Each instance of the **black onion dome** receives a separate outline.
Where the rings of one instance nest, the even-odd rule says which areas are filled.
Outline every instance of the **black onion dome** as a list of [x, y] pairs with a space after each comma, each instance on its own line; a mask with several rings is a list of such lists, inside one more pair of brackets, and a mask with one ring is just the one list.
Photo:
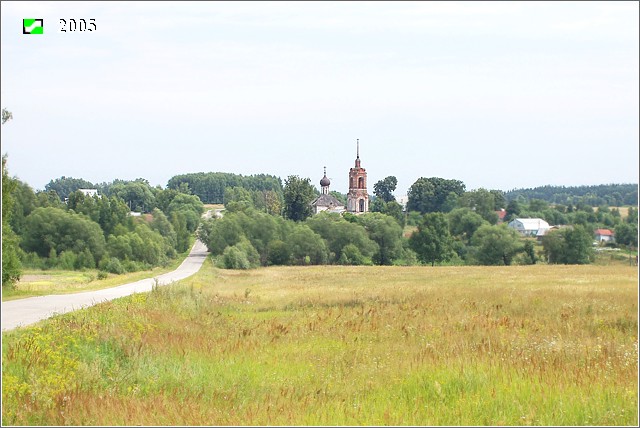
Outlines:
[[320, 181], [320, 185], [323, 187], [328, 186], [330, 185], [330, 181], [329, 179], [325, 174], [324, 176]]

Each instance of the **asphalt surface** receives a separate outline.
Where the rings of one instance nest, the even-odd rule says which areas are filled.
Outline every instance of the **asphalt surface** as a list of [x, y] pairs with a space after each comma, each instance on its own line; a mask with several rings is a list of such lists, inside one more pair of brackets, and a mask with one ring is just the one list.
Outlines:
[[166, 285], [186, 278], [196, 273], [202, 265], [208, 254], [206, 246], [201, 241], [196, 241], [189, 254], [178, 268], [174, 271], [151, 278], [144, 279], [139, 281], [107, 289], [71, 294], [41, 296], [2, 302], [1, 307], [1, 325], [2, 331], [10, 330], [17, 327], [29, 325], [50, 317], [56, 314], [60, 314], [87, 307], [117, 298], [133, 294], [151, 291], [157, 278], [158, 285]]

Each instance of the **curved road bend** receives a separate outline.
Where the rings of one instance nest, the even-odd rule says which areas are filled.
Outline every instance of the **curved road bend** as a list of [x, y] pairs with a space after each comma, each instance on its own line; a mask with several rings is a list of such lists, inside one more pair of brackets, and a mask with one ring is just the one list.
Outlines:
[[111, 288], [93, 291], [70, 294], [41, 296], [2, 302], [1, 321], [2, 331], [13, 329], [20, 326], [26, 326], [47, 318], [55, 314], [60, 314], [79, 309], [131, 294], [151, 291], [156, 278], [159, 285], [166, 285], [186, 278], [196, 273], [202, 265], [208, 254], [206, 246], [201, 242], [197, 240], [188, 255], [179, 267], [174, 271], [160, 275], [154, 278], [148, 278], [135, 282]]

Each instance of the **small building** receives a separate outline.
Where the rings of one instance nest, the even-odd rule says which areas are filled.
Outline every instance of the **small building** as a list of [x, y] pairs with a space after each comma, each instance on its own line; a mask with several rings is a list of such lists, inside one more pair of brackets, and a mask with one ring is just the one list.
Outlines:
[[495, 211], [498, 217], [498, 223], [503, 223], [507, 213], [506, 212], [505, 208], [498, 210]]
[[78, 191], [82, 192], [85, 196], [90, 197], [98, 196], [98, 190], [96, 189], [78, 189]]
[[326, 174], [326, 167], [324, 167], [324, 177], [320, 180], [321, 190], [321, 195], [316, 198], [311, 204], [314, 214], [316, 214], [322, 211], [341, 213], [345, 211], [345, 208], [343, 204], [329, 192], [330, 181]]
[[508, 223], [508, 227], [512, 228], [519, 232], [523, 236], [528, 236], [535, 237], [544, 235], [550, 228], [550, 226], [545, 220], [538, 218], [517, 218]]
[[614, 232], [608, 229], [596, 229], [594, 233], [595, 235], [595, 241], [599, 242], [600, 243], [615, 242], [615, 239]]

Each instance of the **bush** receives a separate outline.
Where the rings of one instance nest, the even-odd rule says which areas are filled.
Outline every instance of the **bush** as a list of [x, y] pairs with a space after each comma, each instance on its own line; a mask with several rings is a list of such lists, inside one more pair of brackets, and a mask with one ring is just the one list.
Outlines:
[[99, 271], [97, 277], [98, 280], [102, 280], [107, 278], [108, 277], [108, 273], [104, 271]]
[[76, 261], [74, 265], [76, 269], [91, 269], [95, 268], [95, 259], [87, 247], [82, 252], [77, 255]]
[[222, 267], [229, 269], [251, 269], [260, 266], [260, 258], [257, 251], [248, 240], [244, 239], [235, 245], [225, 249], [222, 255]]
[[21, 261], [23, 266], [27, 268], [34, 269], [42, 269], [42, 270], [46, 269], [46, 260], [40, 257], [37, 253], [34, 252], [24, 253]]
[[60, 253], [57, 259], [56, 267], [63, 270], [73, 270], [75, 266], [77, 258], [76, 254], [71, 251], [64, 251]]
[[117, 274], [123, 274], [126, 270], [118, 259], [114, 257], [109, 258], [103, 258], [99, 265], [100, 270], [106, 272]]
[[345, 265], [360, 265], [371, 264], [362, 254], [357, 246], [353, 244], [348, 244], [343, 247], [341, 256], [338, 263]]
[[250, 265], [248, 260], [245, 254], [236, 246], [232, 246], [226, 248], [223, 253], [221, 262], [223, 267], [227, 269], [249, 269]]

